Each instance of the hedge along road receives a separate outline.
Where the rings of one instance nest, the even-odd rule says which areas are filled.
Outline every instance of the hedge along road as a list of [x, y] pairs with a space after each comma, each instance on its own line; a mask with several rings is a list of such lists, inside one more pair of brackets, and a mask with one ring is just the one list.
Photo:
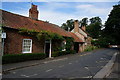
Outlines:
[[3, 78], [88, 78], [92, 76], [93, 76], [107, 64], [112, 57], [114, 53], [118, 52], [118, 50], [114, 49], [101, 49], [99, 50], [98, 50], [94, 52], [89, 53], [85, 55], [76, 54], [72, 56], [65, 56], [66, 58], [62, 60], [63, 59], [56, 61], [58, 60], [49, 61], [44, 64], [42, 64], [34, 66], [18, 69], [10, 71], [8, 72], [10, 73], [4, 74], [3, 73]]

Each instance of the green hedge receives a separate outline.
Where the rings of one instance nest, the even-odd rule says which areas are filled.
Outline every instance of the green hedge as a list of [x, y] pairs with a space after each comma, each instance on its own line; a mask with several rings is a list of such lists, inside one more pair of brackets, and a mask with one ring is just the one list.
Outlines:
[[28, 53], [26, 54], [9, 54], [2, 56], [2, 62], [3, 64], [10, 63], [22, 62], [22, 61], [35, 60], [43, 59], [47, 56], [46, 55], [45, 53]]
[[60, 51], [54, 52], [52, 53], [52, 57], [55, 57], [64, 55], [71, 54], [75, 54], [75, 51], [73, 50], [69, 50], [71, 51]]
[[91, 51], [95, 49], [98, 49], [98, 47], [94, 46], [87, 46], [85, 50], [83, 51]]

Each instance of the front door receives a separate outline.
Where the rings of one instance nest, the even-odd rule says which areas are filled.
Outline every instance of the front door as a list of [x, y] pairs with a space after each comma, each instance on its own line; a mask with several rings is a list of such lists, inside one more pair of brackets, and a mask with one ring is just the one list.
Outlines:
[[76, 52], [77, 54], [79, 50], [79, 43], [75, 42], [77, 43], [74, 43], [74, 49]]
[[50, 45], [50, 41], [45, 41], [45, 49], [46, 57], [49, 57]]

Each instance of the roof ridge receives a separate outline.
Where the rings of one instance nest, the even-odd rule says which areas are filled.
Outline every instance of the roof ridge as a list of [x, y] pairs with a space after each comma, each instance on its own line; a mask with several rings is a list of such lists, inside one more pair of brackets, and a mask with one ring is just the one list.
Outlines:
[[50, 23], [40, 20], [34, 20], [28, 17], [17, 14], [3, 10], [0, 9], [1, 12], [2, 10], [2, 14], [3, 20], [2, 18], [3, 22], [7, 25], [5, 26], [8, 26], [12, 28], [16, 28], [17, 29], [23, 27], [24, 28], [33, 29], [40, 30], [44, 30], [56, 33], [60, 34], [64, 36], [70, 36], [67, 31], [66, 31], [57, 25], [53, 24], [54, 23]]
[[51, 23], [44, 21], [38, 19], [38, 20], [31, 19], [31, 18], [26, 16], [15, 13], [10, 12], [5, 10], [0, 9], [2, 11], [15, 15], [23, 17], [28, 18], [34, 21], [41, 21], [45, 23], [47, 23], [58, 26], [59, 25], [57, 25], [53, 23]]

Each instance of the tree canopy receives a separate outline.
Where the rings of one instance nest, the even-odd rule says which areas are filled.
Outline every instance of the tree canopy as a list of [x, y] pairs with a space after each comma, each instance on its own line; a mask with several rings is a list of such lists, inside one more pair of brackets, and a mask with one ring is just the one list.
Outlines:
[[109, 38], [108, 42], [111, 44], [120, 44], [120, 4], [113, 6], [113, 10], [111, 11], [107, 20], [105, 24], [104, 35], [106, 38]]
[[83, 18], [80, 22], [81, 26], [87, 26], [88, 24], [88, 18]]
[[[94, 38], [98, 38], [101, 34], [102, 22], [101, 18], [99, 17], [93, 17], [88, 20], [88, 18], [84, 17], [86, 18], [81, 19], [83, 20], [78, 20], [80, 24], [79, 23], [80, 28], [82, 26], [86, 26], [86, 30], [90, 35], [90, 36]], [[74, 27], [74, 20], [72, 19], [68, 20], [67, 19], [66, 23], [63, 23], [61, 27], [62, 28], [66, 30], [67, 31], [71, 31]], [[88, 26], [88, 22], [90, 21], [90, 23]]]
[[66, 23], [63, 23], [61, 27], [62, 28], [67, 31], [71, 31], [74, 27], [74, 20], [72, 19], [68, 20], [67, 19]]
[[89, 19], [90, 21], [90, 23], [87, 27], [86, 25], [86, 30], [90, 35], [92, 38], [97, 38], [95, 39], [100, 38], [98, 37], [102, 35], [101, 34], [102, 22], [101, 18], [97, 17], [93, 17]]

